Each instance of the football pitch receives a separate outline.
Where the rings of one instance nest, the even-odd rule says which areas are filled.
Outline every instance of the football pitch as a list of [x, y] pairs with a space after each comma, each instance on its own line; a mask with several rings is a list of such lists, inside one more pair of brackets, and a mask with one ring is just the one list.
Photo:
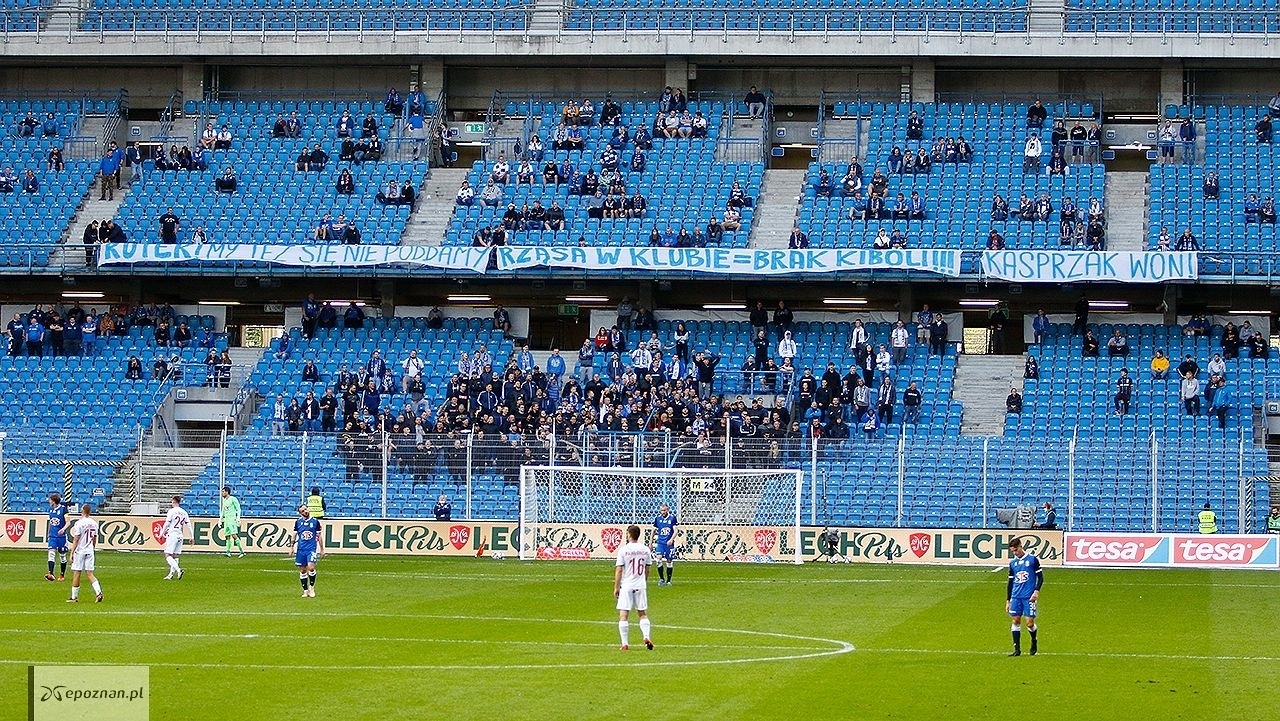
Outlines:
[[78, 604], [66, 604], [69, 582], [46, 582], [43, 551], [6, 551], [0, 558], [0, 719], [26, 719], [27, 665], [50, 663], [150, 665], [151, 719], [575, 719], [663, 718], [686, 719], [972, 718], [977, 719], [1256, 719], [1274, 707], [1272, 687], [1280, 668], [1280, 576], [1273, 572], [1178, 570], [1115, 571], [1047, 568], [1041, 600], [1040, 656], [1012, 657], [1002, 569], [891, 566], [680, 563], [671, 588], [648, 585], [655, 651], [645, 651], [633, 621], [630, 651], [619, 651], [610, 563], [334, 556], [320, 562], [316, 599], [303, 598], [290, 557], [185, 555], [183, 580], [167, 582], [161, 553], [98, 553], [105, 602], [97, 605], [86, 587]]

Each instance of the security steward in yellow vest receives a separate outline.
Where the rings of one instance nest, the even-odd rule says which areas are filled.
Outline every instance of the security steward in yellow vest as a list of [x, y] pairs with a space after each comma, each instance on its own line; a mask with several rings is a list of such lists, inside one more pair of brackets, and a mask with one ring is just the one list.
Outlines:
[[1209, 503], [1205, 503], [1203, 509], [1198, 515], [1199, 533], [1204, 534], [1216, 534], [1218, 530], [1216, 522], [1216, 514], [1212, 511]]
[[311, 516], [318, 519], [323, 519], [325, 515], [326, 506], [319, 487], [312, 487], [311, 494], [307, 499], [306, 504]]

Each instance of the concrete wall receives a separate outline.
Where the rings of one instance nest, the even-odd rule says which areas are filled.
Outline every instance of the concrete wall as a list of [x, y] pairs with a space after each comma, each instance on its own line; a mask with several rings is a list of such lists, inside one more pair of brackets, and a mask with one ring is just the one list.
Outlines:
[[182, 66], [114, 66], [95, 63], [81, 63], [76, 65], [26, 66], [0, 66], [0, 86], [8, 92], [24, 92], [37, 93], [53, 89], [63, 91], [69, 88], [113, 92], [121, 88], [129, 89], [131, 107], [150, 108], [159, 108], [168, 102], [174, 91], [183, 86]]
[[496, 89], [516, 95], [536, 91], [553, 91], [565, 97], [582, 96], [587, 93], [594, 94], [593, 100], [598, 108], [603, 91], [652, 93], [655, 98], [665, 85], [665, 66], [656, 64], [637, 67], [625, 67], [615, 58], [610, 58], [611, 66], [571, 67], [562, 62], [540, 67], [523, 65], [519, 68], [466, 65], [448, 65], [445, 74], [452, 110], [482, 110], [487, 108]]
[[380, 99], [394, 85], [404, 94], [408, 91], [410, 72], [407, 64], [377, 65], [351, 63], [333, 64], [319, 64], [296, 66], [257, 66], [223, 65], [219, 69], [221, 91], [254, 90], [277, 90], [284, 91], [313, 90], [318, 94], [365, 95]]

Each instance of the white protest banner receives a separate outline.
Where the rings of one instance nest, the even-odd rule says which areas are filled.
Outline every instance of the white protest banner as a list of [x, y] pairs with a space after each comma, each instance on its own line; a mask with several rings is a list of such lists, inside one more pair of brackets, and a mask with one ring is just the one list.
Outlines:
[[1044, 282], [1115, 281], [1131, 283], [1155, 283], [1173, 280], [1195, 280], [1198, 276], [1198, 254], [1193, 252], [1142, 251], [1138, 252], [1017, 250], [985, 251], [982, 255], [982, 271], [986, 276], [1016, 282]]
[[366, 267], [391, 264], [484, 273], [491, 252], [485, 248], [433, 246], [220, 244], [143, 244], [119, 243], [102, 245], [98, 253], [98, 266], [141, 264], [256, 262], [295, 267], [325, 268]]
[[506, 247], [497, 248], [497, 268], [503, 272], [533, 267], [572, 268], [590, 270], [627, 270], [682, 271], [715, 274], [814, 274], [875, 269], [914, 270], [955, 277], [959, 275], [961, 251], [954, 249], [914, 249], [892, 250], [862, 249], [831, 249], [781, 250], [722, 248], [594, 247]]

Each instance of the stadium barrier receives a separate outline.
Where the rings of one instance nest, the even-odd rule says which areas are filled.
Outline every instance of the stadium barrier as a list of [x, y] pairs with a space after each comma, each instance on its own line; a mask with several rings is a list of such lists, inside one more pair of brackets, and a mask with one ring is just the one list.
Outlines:
[[1280, 566], [1280, 535], [1208, 534], [1172, 534], [1068, 533], [1065, 538], [1066, 548], [1065, 561], [1068, 566], [1233, 568], [1259, 568], [1274, 569]]
[[[327, 555], [418, 555], [468, 557], [499, 554], [516, 556], [522, 542], [537, 549], [537, 558], [569, 560], [611, 559], [623, 541], [624, 524], [546, 524], [539, 527], [537, 538], [524, 538], [516, 522], [443, 522], [408, 519], [324, 519], [322, 538]], [[1052, 531], [869, 529], [857, 528], [827, 529], [803, 526], [798, 540], [801, 559], [812, 562], [824, 557], [818, 539], [828, 529], [839, 533], [839, 550], [850, 562], [982, 566], [1004, 563], [1009, 559], [1008, 540], [1016, 536], [1047, 565], [1063, 565], [1063, 532]], [[681, 560], [751, 562], [782, 562], [794, 558], [797, 540], [791, 526], [683, 525], [676, 529], [676, 549]], [[99, 550], [160, 551], [163, 516], [100, 516]], [[241, 520], [241, 531], [246, 553], [288, 553], [294, 518], [255, 518]], [[45, 515], [11, 514], [4, 517], [4, 535], [0, 539], [0, 549], [45, 549]], [[225, 542], [218, 517], [193, 517], [186, 551], [222, 552]], [[653, 531], [646, 526], [645, 542]]]

